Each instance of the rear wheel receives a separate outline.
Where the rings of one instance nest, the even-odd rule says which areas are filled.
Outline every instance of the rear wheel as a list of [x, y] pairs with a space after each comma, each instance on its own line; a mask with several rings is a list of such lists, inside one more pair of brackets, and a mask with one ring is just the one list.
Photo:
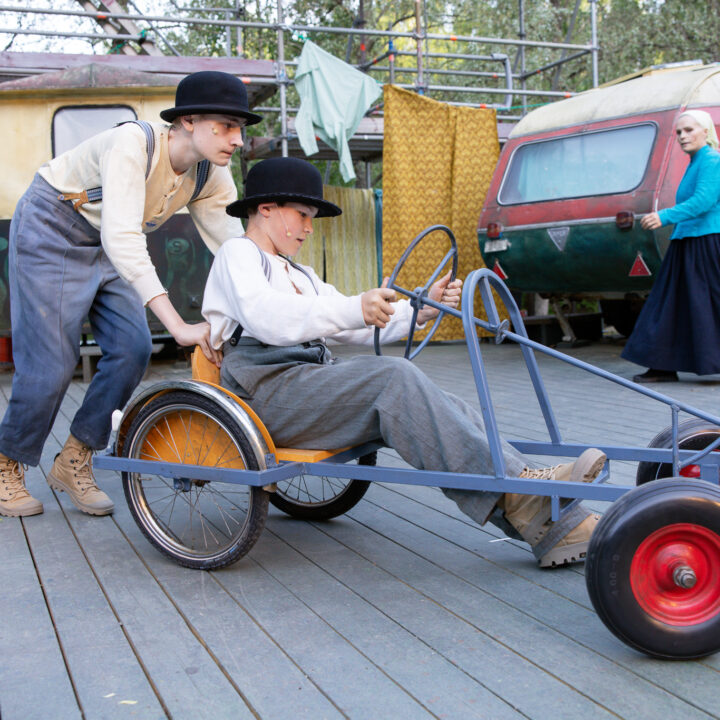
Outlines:
[[[123, 473], [123, 487], [132, 516], [151, 544], [183, 566], [201, 569], [217, 569], [231, 564], [247, 553], [256, 542], [264, 526], [268, 509], [268, 493], [261, 488], [217, 480], [207, 481], [190, 477], [176, 478], [143, 472], [139, 473]], [[211, 399], [185, 391], [175, 391], [158, 396], [140, 410], [129, 428], [121, 454], [131, 458], [206, 466], [220, 469], [259, 470], [259, 464], [242, 429], [226, 411]]]
[[[698, 418], [693, 418], [678, 424], [678, 447], [682, 450], [701, 450], [717, 439], [720, 434], [720, 427]], [[644, 461], [639, 463], [636, 476], [636, 484], [641, 485], [657, 479], [672, 476], [673, 472], [672, 463], [656, 463]], [[672, 448], [672, 428], [668, 427], [657, 435], [647, 447], [653, 448]], [[679, 475], [683, 477], [700, 478], [700, 467], [694, 464], [681, 468]]]
[[605, 324], [613, 326], [619, 334], [628, 337], [631, 335], [641, 310], [644, 303], [644, 299], [637, 297], [629, 297], [624, 299], [602, 299], [600, 304], [603, 318]]
[[588, 593], [598, 615], [611, 632], [628, 645], [655, 657], [686, 659], [705, 656], [720, 650], [720, 488], [697, 479], [668, 478], [633, 489], [614, 503], [595, 529], [588, 550], [585, 570]]
[[[269, 496], [271, 504], [291, 516], [299, 519], [320, 521], [331, 519], [345, 513], [357, 504], [365, 494], [370, 484], [370, 481], [352, 480], [303, 474], [277, 484], [277, 491]], [[358, 458], [358, 464], [375, 466], [377, 457], [376, 451]]]

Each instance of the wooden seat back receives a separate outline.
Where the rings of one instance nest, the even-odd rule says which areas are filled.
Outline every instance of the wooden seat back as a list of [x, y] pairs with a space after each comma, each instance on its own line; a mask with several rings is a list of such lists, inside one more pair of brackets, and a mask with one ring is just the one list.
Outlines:
[[220, 385], [220, 369], [211, 361], [207, 358], [199, 346], [196, 346], [192, 354], [191, 362], [192, 374], [192, 379]]

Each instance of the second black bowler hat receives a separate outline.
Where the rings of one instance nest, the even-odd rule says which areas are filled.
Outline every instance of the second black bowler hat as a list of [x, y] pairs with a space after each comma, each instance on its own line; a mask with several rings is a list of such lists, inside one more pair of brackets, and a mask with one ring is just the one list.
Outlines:
[[340, 215], [343, 211], [336, 205], [323, 199], [323, 186], [321, 173], [309, 162], [298, 158], [281, 157], [268, 159], [255, 164], [247, 174], [244, 198], [227, 205], [226, 212], [230, 215], [242, 218], [248, 218], [248, 208], [257, 206], [262, 203], [273, 202], [298, 202], [318, 208], [317, 217], [330, 217]]
[[180, 116], [196, 114], [221, 114], [245, 118], [248, 126], [262, 121], [262, 117], [249, 111], [247, 92], [242, 80], [228, 73], [217, 71], [201, 71], [188, 75], [177, 85], [175, 107], [161, 111], [160, 116], [163, 120], [170, 122]]

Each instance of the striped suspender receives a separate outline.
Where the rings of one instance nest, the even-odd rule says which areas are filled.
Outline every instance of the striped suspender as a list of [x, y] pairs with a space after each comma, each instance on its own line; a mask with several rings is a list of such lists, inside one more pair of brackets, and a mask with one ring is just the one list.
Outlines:
[[210, 168], [210, 162], [206, 159], [197, 164], [196, 183], [195, 188], [189, 202], [194, 201], [199, 195], [207, 181]]
[[[155, 138], [153, 130], [149, 123], [141, 120], [126, 121], [138, 125], [143, 131], [146, 137], [147, 157], [147, 161], [145, 175], [145, 180], [149, 176], [155, 147]], [[95, 187], [86, 191], [87, 197], [87, 202], [96, 202], [102, 199], [102, 187]], [[126, 123], [118, 123], [117, 127]]]
[[[68, 193], [58, 196], [60, 200], [66, 200], [73, 201], [74, 210], [78, 211], [79, 207], [87, 202], [96, 202], [102, 200], [102, 187], [95, 187], [79, 193]], [[155, 147], [155, 136], [151, 125], [144, 120], [125, 121], [141, 126], [146, 138], [147, 158], [145, 177], [146, 181], [150, 173]], [[202, 160], [197, 167], [195, 188], [189, 202], [194, 201], [199, 195], [207, 181], [210, 169], [210, 164], [208, 160]], [[117, 127], [126, 123], [118, 123]]]

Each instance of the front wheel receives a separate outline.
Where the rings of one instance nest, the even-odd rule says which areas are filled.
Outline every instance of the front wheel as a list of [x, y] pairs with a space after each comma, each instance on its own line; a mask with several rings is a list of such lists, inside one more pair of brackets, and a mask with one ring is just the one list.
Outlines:
[[667, 659], [688, 659], [706, 656], [720, 650], [720, 488], [700, 480], [685, 478], [670, 478], [655, 481], [632, 490], [615, 502], [598, 524], [591, 538], [586, 561], [586, 580], [589, 596], [598, 615], [611, 632], [628, 645], [651, 656]]
[[[148, 473], [123, 473], [123, 488], [132, 516], [151, 544], [183, 566], [198, 569], [218, 569], [231, 564], [247, 553], [256, 542], [264, 526], [268, 510], [268, 493], [257, 487], [214, 480], [210, 481], [190, 478], [174, 478]], [[259, 469], [258, 462], [242, 429], [225, 410], [209, 398], [185, 391], [176, 391], [159, 395], [142, 408], [132, 422], [122, 449], [122, 455], [131, 458], [206, 466], [225, 469]]]

